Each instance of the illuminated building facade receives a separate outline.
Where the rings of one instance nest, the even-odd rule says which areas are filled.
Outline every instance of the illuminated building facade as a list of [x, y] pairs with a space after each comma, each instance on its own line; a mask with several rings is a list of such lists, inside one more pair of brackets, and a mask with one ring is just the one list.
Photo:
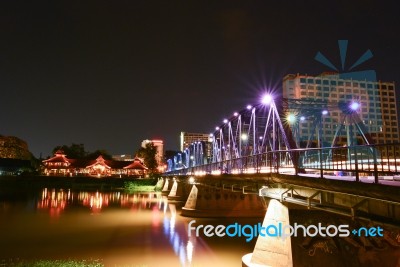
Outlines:
[[192, 143], [199, 142], [204, 142], [206, 143], [211, 142], [209, 134], [201, 133], [195, 133], [181, 132], [180, 137], [180, 151], [184, 151], [184, 149], [188, 148]]
[[[355, 100], [358, 103], [356, 107], [357, 113], [364, 124], [375, 143], [392, 143], [399, 142], [399, 133], [395, 86], [394, 82], [388, 82], [346, 79], [341, 79], [337, 73], [324, 73], [318, 76], [295, 74], [286, 75], [283, 80], [283, 97], [291, 99], [308, 99], [325, 101], [330, 105], [329, 103], [350, 103]], [[341, 109], [331, 109], [322, 120], [322, 136], [326, 144], [330, 144], [334, 137], [337, 126], [340, 120], [341, 113]], [[299, 122], [299, 131], [302, 141], [306, 140], [312, 133], [312, 122], [306, 120]], [[338, 144], [346, 144], [346, 136], [339, 136]]]
[[124, 161], [106, 160], [100, 155], [96, 160], [74, 159], [70, 159], [59, 149], [52, 158], [42, 161], [44, 168], [44, 174], [47, 175], [72, 176], [82, 176], [105, 177], [111, 177], [109, 176], [117, 177], [144, 176], [147, 172], [147, 168], [140, 159], [136, 158], [132, 161]]

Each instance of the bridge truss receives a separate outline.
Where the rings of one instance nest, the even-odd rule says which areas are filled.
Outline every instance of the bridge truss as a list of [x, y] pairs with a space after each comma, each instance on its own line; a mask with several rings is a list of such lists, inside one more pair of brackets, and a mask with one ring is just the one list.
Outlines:
[[[249, 106], [239, 112], [235, 112], [229, 119], [225, 119], [222, 124], [215, 128], [214, 133], [210, 134], [210, 142], [199, 141], [193, 143], [183, 151], [168, 161], [167, 172], [178, 170], [194, 168], [199, 169], [198, 166], [213, 165], [213, 170], [222, 173], [229, 173], [242, 172], [250, 166], [258, 171], [261, 166], [268, 166], [269, 170], [286, 166], [290, 166], [297, 171], [310, 166], [311, 162], [318, 162], [320, 167], [324, 161], [326, 165], [339, 157], [350, 159], [358, 156], [376, 159], [379, 155], [376, 150], [372, 148], [373, 141], [358, 114], [359, 107], [356, 102], [333, 102], [311, 99], [280, 99], [278, 106], [271, 96], [267, 95], [259, 105]], [[329, 146], [324, 147], [322, 140], [322, 131], [324, 118], [327, 112], [339, 111], [341, 119], [335, 124], [336, 130]], [[328, 149], [336, 147], [338, 137], [343, 135], [343, 131], [347, 134], [347, 148], [355, 145], [354, 139], [357, 132], [366, 146], [357, 150], [357, 154], [350, 149], [346, 149], [348, 155], [343, 155], [343, 149], [333, 151], [340, 151], [339, 155], [332, 153], [333, 149]], [[304, 119], [312, 125], [305, 148], [300, 142], [300, 125]], [[299, 149], [305, 150], [300, 153]]]
[[[210, 135], [211, 143], [203, 142], [195, 142], [185, 149], [182, 154], [175, 157], [173, 161], [168, 160], [168, 169], [176, 169], [199, 166], [204, 164], [221, 162], [235, 160], [235, 165], [230, 168], [244, 168], [244, 161], [239, 161], [241, 159], [270, 151], [283, 150], [289, 150], [295, 147], [291, 134], [289, 126], [282, 123], [277, 106], [271, 96], [267, 95], [260, 104], [253, 106], [248, 106], [239, 112], [235, 112], [229, 119], [225, 119], [221, 125], [215, 128], [215, 132]], [[289, 153], [284, 160], [291, 160]], [[220, 171], [228, 171], [226, 166]], [[182, 157], [181, 161], [178, 157]]]

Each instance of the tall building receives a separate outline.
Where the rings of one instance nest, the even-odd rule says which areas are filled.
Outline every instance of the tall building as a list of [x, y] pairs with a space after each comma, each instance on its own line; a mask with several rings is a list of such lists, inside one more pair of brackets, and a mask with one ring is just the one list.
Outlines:
[[141, 144], [142, 147], [145, 148], [147, 144], [151, 143], [155, 146], [157, 150], [156, 159], [159, 166], [163, 163], [164, 150], [163, 141], [161, 140], [151, 140], [145, 139], [147, 140], [143, 140]]
[[[293, 99], [307, 99], [325, 101], [331, 106], [338, 105], [338, 103], [350, 103], [353, 101], [359, 103], [354, 107], [375, 143], [390, 143], [399, 142], [399, 133], [395, 86], [394, 82], [388, 82], [346, 79], [341, 79], [338, 73], [324, 73], [318, 76], [287, 74], [283, 80], [283, 97]], [[322, 120], [322, 135], [323, 141], [329, 144], [333, 139], [335, 132], [340, 121], [342, 111], [338, 108], [331, 108]], [[299, 124], [299, 133], [302, 141], [306, 140], [312, 133], [312, 122], [305, 120]], [[339, 143], [346, 143], [346, 135], [339, 136]]]
[[210, 142], [210, 138], [209, 134], [201, 133], [193, 133], [181, 132], [180, 137], [180, 151], [182, 151], [190, 146], [190, 144], [194, 143], [195, 142], [206, 142], [206, 143]]

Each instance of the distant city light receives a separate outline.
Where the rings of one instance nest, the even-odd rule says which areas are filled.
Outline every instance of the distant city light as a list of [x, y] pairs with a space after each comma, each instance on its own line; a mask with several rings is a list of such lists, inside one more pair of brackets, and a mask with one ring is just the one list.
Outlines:
[[262, 104], [266, 105], [270, 104], [272, 100], [272, 96], [269, 94], [267, 94], [263, 96], [261, 101], [262, 103]]
[[305, 119], [304, 115], [303, 117], [302, 115], [300, 118], [300, 121], [304, 121]]
[[246, 141], [248, 138], [247, 134], [243, 133], [241, 136], [241, 139], [244, 141]]
[[287, 117], [287, 121], [291, 124], [295, 122], [296, 120], [296, 116], [293, 114], [289, 114]]
[[249, 110], [253, 107], [251, 105], [247, 105], [246, 109], [247, 108]]
[[233, 114], [235, 117], [238, 116], [238, 112], [234, 112], [234, 114]]
[[355, 111], [356, 110], [359, 108], [360, 104], [357, 102], [353, 102], [350, 104], [350, 108]]
[[217, 127], [214, 128], [217, 130], [221, 129], [217, 126]]
[[323, 115], [327, 115], [328, 113], [328, 111], [327, 110], [323, 110], [322, 113]]
[[225, 119], [224, 118], [223, 123], [227, 123], [228, 121], [229, 120]]

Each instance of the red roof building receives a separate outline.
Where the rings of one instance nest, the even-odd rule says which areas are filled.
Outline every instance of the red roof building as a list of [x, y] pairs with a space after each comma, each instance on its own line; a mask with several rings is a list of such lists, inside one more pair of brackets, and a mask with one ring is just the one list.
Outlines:
[[127, 171], [128, 175], [144, 175], [148, 169], [139, 158], [135, 157], [135, 158], [132, 163], [127, 166], [123, 167], [123, 169]]
[[100, 155], [96, 160], [76, 159], [69, 159], [62, 150], [58, 150], [52, 158], [43, 161], [45, 175], [77, 176], [109, 177], [125, 177], [132, 176], [141, 177], [146, 175], [148, 169], [139, 158], [135, 158], [133, 162], [125, 161], [106, 160]]

